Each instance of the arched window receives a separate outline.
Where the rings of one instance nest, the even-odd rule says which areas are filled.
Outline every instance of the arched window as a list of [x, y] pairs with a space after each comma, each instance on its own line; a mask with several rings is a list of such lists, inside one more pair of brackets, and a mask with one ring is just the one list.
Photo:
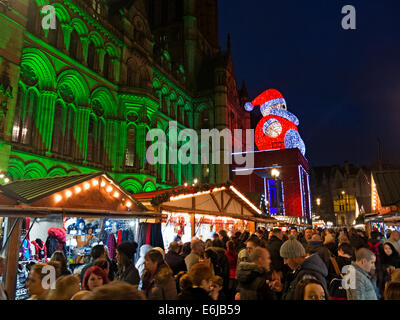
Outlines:
[[90, 69], [95, 70], [96, 51], [96, 49], [95, 45], [91, 40], [90, 42], [88, 50], [88, 56], [87, 60], [88, 66]]
[[103, 73], [104, 77], [108, 79], [111, 79], [112, 75], [112, 63], [111, 58], [108, 53], [107, 53], [104, 58], [104, 62]]
[[95, 118], [92, 116], [90, 116], [88, 133], [87, 150], [87, 161], [93, 162], [94, 160], [94, 156], [95, 152], [94, 147], [95, 149], [95, 129], [96, 125], [95, 122]]
[[20, 140], [20, 134], [22, 126], [21, 115], [22, 117], [23, 107], [23, 91], [22, 87], [19, 87], [18, 90], [17, 102], [15, 111], [13, 128], [12, 137], [12, 141], [18, 143]]
[[128, 127], [127, 136], [126, 159], [125, 157], [125, 166], [130, 167], [135, 167], [136, 149], [136, 131], [135, 127], [132, 125]]
[[96, 138], [95, 145], [95, 157], [94, 161], [98, 163], [103, 163], [104, 147], [104, 122], [100, 118], [97, 122]]
[[76, 60], [78, 60], [79, 56], [78, 52], [80, 39], [76, 29], [74, 29], [71, 34], [70, 44], [69, 49], [69, 53], [70, 57]]
[[208, 109], [205, 109], [201, 111], [199, 116], [198, 123], [199, 126], [198, 129], [205, 129], [209, 128], [209, 114]]
[[65, 108], [65, 128], [63, 148], [63, 154], [67, 156], [72, 156], [72, 142], [73, 128], [75, 112], [71, 104], [66, 110]]
[[28, 98], [26, 104], [26, 109], [25, 109], [23, 122], [22, 129], [20, 135], [20, 143], [27, 145], [32, 145], [32, 133], [35, 129], [36, 131], [36, 126], [33, 121], [36, 117], [37, 96], [35, 92], [32, 89], [28, 94]]
[[57, 102], [55, 106], [54, 119], [53, 127], [52, 148], [52, 152], [54, 153], [61, 154], [63, 150], [63, 131], [62, 133], [63, 125], [63, 107], [61, 103]]
[[135, 87], [135, 76], [136, 76], [134, 72], [134, 67], [130, 65], [128, 65], [127, 74], [127, 85], [131, 87]]

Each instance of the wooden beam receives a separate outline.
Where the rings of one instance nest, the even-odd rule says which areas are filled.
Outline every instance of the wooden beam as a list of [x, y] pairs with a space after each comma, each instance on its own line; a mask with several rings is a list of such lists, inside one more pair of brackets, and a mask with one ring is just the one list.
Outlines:
[[16, 222], [14, 229], [9, 239], [7, 254], [6, 279], [5, 287], [10, 300], [14, 300], [15, 296], [16, 285], [16, 281], [19, 255], [20, 241], [22, 222], [22, 218], [9, 218], [7, 225], [7, 236], [11, 230], [13, 224]]
[[231, 196], [224, 208], [223, 210], [226, 211], [232, 200], [234, 198]]
[[210, 196], [216, 205], [220, 213], [223, 213], [220, 206], [219, 205], [215, 197], [211, 192], [210, 195]]

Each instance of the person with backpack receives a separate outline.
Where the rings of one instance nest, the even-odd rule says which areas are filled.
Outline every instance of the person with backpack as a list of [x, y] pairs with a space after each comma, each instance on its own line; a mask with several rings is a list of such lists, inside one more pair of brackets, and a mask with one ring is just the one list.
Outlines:
[[330, 281], [328, 291], [329, 289], [330, 300], [347, 300], [347, 294], [346, 290], [343, 286], [344, 266], [351, 265], [353, 252], [354, 250], [350, 244], [346, 243], [342, 243], [338, 248], [338, 257], [331, 257], [331, 262], [337, 275]]

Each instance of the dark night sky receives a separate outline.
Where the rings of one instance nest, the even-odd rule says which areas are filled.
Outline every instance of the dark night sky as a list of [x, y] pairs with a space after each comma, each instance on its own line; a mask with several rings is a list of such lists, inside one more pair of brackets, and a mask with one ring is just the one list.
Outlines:
[[[378, 159], [378, 136], [383, 141], [383, 157], [386, 162], [400, 164], [400, 0], [281, 0], [277, 1], [263, 0], [219, 0], [219, 22], [221, 47], [225, 50], [227, 33], [231, 34], [233, 60], [238, 86], [245, 80], [251, 99], [268, 88], [280, 90], [287, 102], [289, 110], [300, 118], [299, 131], [306, 145], [306, 156], [312, 166], [322, 165], [343, 164], [345, 160], [361, 165], [373, 163]], [[345, 30], [341, 28], [342, 7], [349, 4], [355, 6], [357, 15], [357, 30]]]

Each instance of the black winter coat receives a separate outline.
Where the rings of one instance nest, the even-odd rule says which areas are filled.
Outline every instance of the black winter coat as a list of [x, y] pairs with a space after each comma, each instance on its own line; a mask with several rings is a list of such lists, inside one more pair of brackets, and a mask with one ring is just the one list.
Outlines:
[[180, 255], [177, 253], [173, 251], [169, 251], [165, 256], [165, 260], [169, 266], [172, 270], [174, 275], [178, 274], [180, 271], [184, 271], [186, 272], [187, 270], [184, 258]]
[[271, 269], [275, 271], [282, 271], [284, 264], [283, 258], [280, 255], [280, 249], [283, 243], [284, 242], [277, 237], [273, 235], [269, 241], [268, 240], [267, 246], [267, 250], [269, 251], [271, 258]]
[[238, 282], [238, 288], [237, 288], [240, 293], [240, 300], [277, 300], [277, 296], [269, 287], [266, 281], [270, 279], [270, 273], [265, 270], [265, 269], [258, 266], [254, 263], [247, 262], [243, 262], [239, 264], [238, 269], [236, 273], [236, 278]]
[[294, 295], [295, 289], [299, 281], [307, 278], [313, 278], [319, 280], [322, 284], [326, 292], [328, 292], [327, 282], [325, 278], [328, 276], [328, 270], [325, 264], [321, 258], [318, 254], [314, 254], [309, 257], [299, 266], [290, 279], [285, 283], [283, 292], [282, 296], [282, 300], [294, 300]]

